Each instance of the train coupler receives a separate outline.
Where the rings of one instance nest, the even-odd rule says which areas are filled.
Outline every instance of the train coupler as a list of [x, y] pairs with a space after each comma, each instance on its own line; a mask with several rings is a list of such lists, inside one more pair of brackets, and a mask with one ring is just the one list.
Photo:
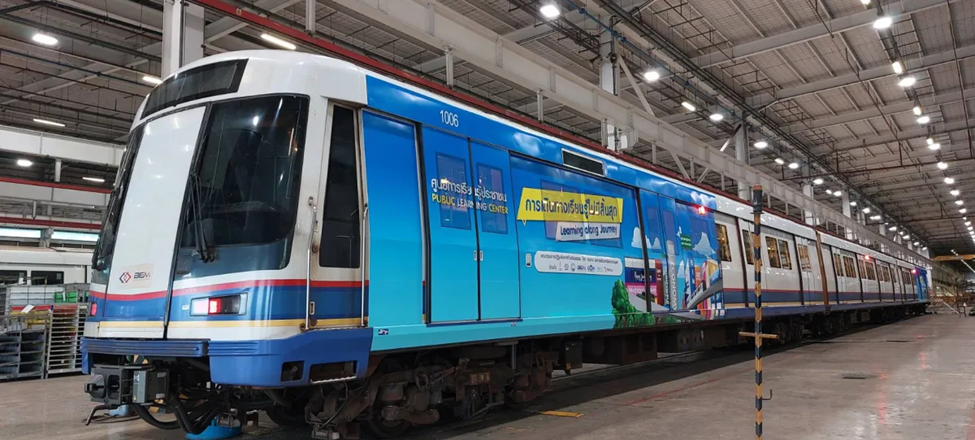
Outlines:
[[95, 365], [91, 371], [91, 377], [84, 387], [85, 392], [90, 396], [92, 401], [101, 403], [113, 409], [126, 404], [148, 404], [160, 399], [165, 399], [169, 388], [169, 371], [149, 365]]

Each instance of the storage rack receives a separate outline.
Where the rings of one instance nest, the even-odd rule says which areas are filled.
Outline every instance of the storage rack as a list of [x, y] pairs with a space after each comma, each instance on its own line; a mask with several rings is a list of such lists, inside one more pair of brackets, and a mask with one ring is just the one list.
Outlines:
[[46, 334], [50, 319], [49, 312], [34, 312], [20, 315], [0, 316], [0, 380], [24, 378], [44, 378], [45, 372]]
[[80, 340], [83, 333], [88, 308], [87, 304], [63, 304], [50, 307], [50, 323], [47, 336], [48, 343], [46, 357], [45, 377], [49, 375], [80, 372], [81, 366]]

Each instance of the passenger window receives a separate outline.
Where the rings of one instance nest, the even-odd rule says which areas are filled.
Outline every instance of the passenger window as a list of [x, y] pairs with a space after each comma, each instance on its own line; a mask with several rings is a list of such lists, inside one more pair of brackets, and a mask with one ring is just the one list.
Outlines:
[[867, 275], [863, 260], [858, 258], [856, 261], [859, 272], [860, 278], [865, 279], [867, 278]]
[[468, 183], [466, 161], [459, 158], [437, 153], [436, 157], [437, 175], [440, 176], [439, 188], [450, 196], [455, 196], [463, 203], [446, 204], [440, 203], [440, 214], [441, 226], [459, 229], [470, 229], [471, 222], [469, 210], [466, 203]]
[[64, 273], [60, 271], [46, 271], [32, 270], [30, 274], [31, 284], [34, 285], [45, 285], [64, 284]]
[[866, 262], [868, 263], [865, 263], [867, 275], [867, 279], [875, 281], [877, 280], [876, 273], [875, 264], [871, 262]]
[[834, 270], [837, 276], [842, 277], [846, 276], [844, 271], [843, 258], [838, 254], [833, 253], [833, 260]]
[[811, 264], [809, 254], [809, 250], [808, 246], [804, 245], [797, 245], [797, 252], [800, 263], [800, 269], [803, 271], [809, 271], [811, 268]]
[[853, 258], [848, 256], [844, 256], [843, 258], [845, 270], [846, 272], [846, 276], [850, 278], [857, 278], [857, 273], [855, 265]]
[[781, 268], [781, 264], [778, 247], [778, 243], [776, 239], [772, 237], [766, 237], [767, 250], [769, 261], [770, 266], [776, 268]]
[[791, 253], [789, 243], [785, 240], [779, 240], [779, 248], [781, 263], [782, 268], [792, 270], [791, 257]]
[[26, 283], [27, 277], [27, 272], [23, 270], [0, 270], [0, 285], [13, 285], [17, 284]]
[[336, 106], [333, 111], [333, 121], [327, 171], [327, 177], [321, 231], [321, 250], [319, 254], [319, 263], [321, 267], [360, 268], [360, 225], [358, 175], [356, 151], [356, 131], [354, 111], [350, 109]]
[[[496, 206], [497, 201], [489, 197], [488, 194], [495, 195], [505, 195], [504, 183], [501, 170], [494, 167], [482, 164], [477, 164], [477, 181], [479, 190], [486, 190], [483, 196], [478, 198], [483, 203], [489, 207]], [[481, 229], [486, 232], [504, 234], [508, 233], [507, 213], [499, 212], [493, 212], [486, 208], [478, 210], [479, 221], [481, 224]]]
[[742, 229], [742, 233], [741, 235], [743, 246], [744, 253], [747, 264], [754, 265], [754, 260], [753, 256], [754, 252], [752, 240], [753, 236], [747, 229]]
[[726, 225], [716, 224], [717, 234], [717, 239], [719, 247], [719, 257], [721, 261], [732, 261], [732, 258], [729, 245], [727, 229]]

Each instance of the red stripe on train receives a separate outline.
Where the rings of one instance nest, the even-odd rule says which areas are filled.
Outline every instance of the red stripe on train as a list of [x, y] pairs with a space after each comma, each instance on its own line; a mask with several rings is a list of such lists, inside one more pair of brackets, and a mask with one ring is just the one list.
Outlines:
[[[303, 279], [284, 279], [282, 280], [252, 280], [191, 287], [187, 288], [174, 289], [173, 294], [175, 296], [212, 292], [222, 290], [243, 289], [257, 287], [294, 286], [304, 286], [307, 282]], [[89, 295], [96, 298], [124, 301], [133, 301], [166, 298], [166, 291], [157, 291], [135, 294], [109, 294], [92, 290]], [[317, 288], [356, 288], [363, 285], [358, 281], [312, 281], [311, 286]], [[367, 279], [365, 283], [367, 287], [369, 283]]]

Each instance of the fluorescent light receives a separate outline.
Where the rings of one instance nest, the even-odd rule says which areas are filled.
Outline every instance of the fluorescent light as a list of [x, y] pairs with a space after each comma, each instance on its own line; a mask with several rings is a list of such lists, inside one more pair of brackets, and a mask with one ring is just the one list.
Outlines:
[[913, 113], [917, 116], [919, 116], [922, 114], [922, 110], [920, 106], [914, 106], [912, 109]]
[[785, 162], [784, 161], [782, 158], [777, 158], [773, 161], [778, 164], [780, 165], [784, 165]]
[[875, 216], [871, 216], [870, 219], [880, 221], [882, 217], [879, 215], [873, 215]]
[[150, 84], [157, 85], [161, 83], [163, 81], [159, 78], [154, 76], [148, 75], [146, 75], [142, 77], [142, 81], [143, 81]]
[[842, 191], [838, 190], [832, 192], [835, 197], [838, 197], [842, 195]]
[[813, 181], [814, 184], [816, 185], [820, 185], [824, 183], [824, 180], [821, 178], [815, 178]]
[[953, 196], [958, 196], [960, 194], [960, 190], [956, 189], [952, 190], [951, 189], [950, 194]]
[[296, 50], [296, 45], [290, 42], [284, 40], [278, 37], [266, 33], [260, 35], [261, 39], [262, 39], [280, 47], [290, 50]]
[[926, 143], [929, 145], [933, 145], [935, 142], [933, 138], [932, 137], [928, 137], [926, 140]]
[[767, 147], [768, 147], [768, 143], [766, 141], [762, 140], [763, 141], [758, 141], [754, 143], [755, 148], [759, 149], [763, 149]]
[[860, 0], [862, 5], [866, 6], [870, 4], [870, 0]]
[[893, 23], [893, 19], [888, 16], [883, 16], [885, 17], [880, 17], [874, 21], [873, 26], [874, 28], [879, 30], [882, 29], [886, 29], [890, 27]]
[[65, 124], [59, 122], [47, 120], [46, 119], [34, 118], [33, 120], [35, 123], [59, 127], [65, 127]]
[[897, 230], [897, 226], [891, 226], [887, 229], [890, 231], [895, 231]]
[[964, 201], [960, 199], [957, 200], [956, 199], [954, 203], [959, 206], [964, 204]]
[[96, 242], [98, 238], [98, 234], [84, 233], [75, 232], [67, 231], [53, 231], [51, 238], [53, 240], [68, 240], [73, 241]]
[[41, 231], [38, 229], [30, 229], [8, 228], [0, 228], [0, 237], [19, 238], [33, 238], [37, 239], [41, 238]]
[[948, 164], [942, 161], [940, 161], [937, 163], [937, 167], [942, 170], [946, 170], [948, 168]]
[[831, 195], [832, 195], [832, 190], [830, 189], [826, 189], [825, 192], [826, 194]]
[[903, 73], [904, 69], [903, 70], [903, 66], [900, 61], [894, 61], [892, 64], [892, 68], [895, 74], [899, 75]]
[[553, 19], [558, 17], [561, 13], [560, 9], [554, 4], [550, 3], [542, 6], [539, 10], [544, 17], [549, 19]]
[[868, 207], [864, 208], [863, 208], [862, 212], [865, 213], [870, 213], [871, 211], [872, 210]]
[[959, 213], [965, 214], [966, 212], [967, 214], [967, 209], [965, 208], [961, 208], [960, 210], [959, 208]]
[[931, 143], [933, 144], [929, 144], [928, 147], [931, 150], [939, 150], [941, 147], [940, 143]]
[[917, 123], [922, 125], [926, 124], [930, 122], [930, 116], [925, 115], [917, 118]]
[[901, 78], [898, 83], [899, 87], [905, 88], [913, 86], [916, 82], [916, 78], [913, 76], [907, 76], [902, 78]]
[[945, 177], [944, 182], [945, 183], [949, 185], [951, 185], [955, 183], [955, 179], [951, 177]]
[[33, 162], [29, 160], [25, 159], [17, 159], [16, 164], [21, 167], [28, 167], [32, 166]]
[[106, 181], [102, 178], [94, 177], [83, 176], [82, 179], [88, 181], [99, 183], [103, 183]]
[[32, 37], [33, 41], [39, 44], [47, 46], [52, 46], [58, 44], [58, 39], [50, 35], [45, 34], [37, 32]]
[[916, 246], [920, 245], [920, 242], [919, 241], [915, 241], [913, 244]]
[[724, 117], [721, 113], [712, 113], [709, 117], [709, 119], [715, 122], [721, 121]]
[[797, 169], [799, 168], [799, 164], [795, 162], [791, 162], [790, 164], [789, 162], [788, 168], [793, 169]]
[[683, 101], [681, 104], [683, 107], [689, 111], [696, 111], [696, 107], [692, 104], [686, 101]]
[[857, 206], [857, 202], [855, 201], [851, 201], [849, 202], [850, 206], [854, 207]]
[[660, 74], [658, 71], [654, 70], [647, 70], [649, 71], [644, 72], [643, 76], [646, 81], [649, 82], [654, 82], [660, 79]]

